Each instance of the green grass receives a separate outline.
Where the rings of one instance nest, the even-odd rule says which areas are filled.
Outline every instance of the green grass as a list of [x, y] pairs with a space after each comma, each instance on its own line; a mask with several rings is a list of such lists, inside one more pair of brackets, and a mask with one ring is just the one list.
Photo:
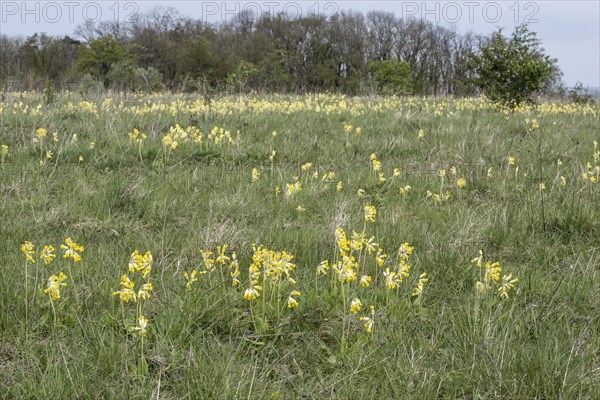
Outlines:
[[[95, 113], [85, 110], [76, 97], [63, 93], [57, 102], [32, 113], [12, 104], [22, 101], [33, 110], [41, 101], [41, 94], [8, 94], [0, 115], [0, 143], [10, 147], [0, 166], [0, 309], [0, 392], [4, 398], [120, 398], [413, 399], [592, 399], [600, 396], [600, 185], [581, 176], [596, 165], [593, 141], [600, 141], [599, 107], [551, 106], [505, 113], [484, 102], [467, 100], [347, 99], [329, 96], [289, 98], [215, 99], [209, 107], [200, 99], [172, 95], [98, 101]], [[386, 290], [381, 270], [373, 271], [373, 284], [366, 290], [354, 282], [341, 286], [333, 275], [316, 278], [316, 266], [323, 260], [336, 258], [335, 228], [362, 231], [365, 204], [377, 206], [377, 220], [365, 226], [389, 256], [388, 266], [394, 270], [398, 247], [406, 241], [413, 246], [410, 275], [397, 290]], [[254, 243], [293, 254], [300, 307], [291, 310], [284, 306], [292, 285], [282, 284], [280, 296], [253, 306], [243, 298]], [[143, 304], [149, 332], [143, 341], [130, 331], [136, 319], [135, 304], [123, 304], [113, 294], [128, 266], [130, 254], [135, 250], [153, 253], [153, 296]], [[477, 268], [470, 264], [479, 251], [520, 280], [506, 298], [476, 295]], [[232, 288], [228, 267], [203, 276], [187, 291], [183, 273], [204, 269], [199, 251], [227, 243], [239, 258], [242, 284]], [[205, 134], [204, 144], [183, 143], [169, 154], [160, 141], [176, 123], [186, 128], [191, 121]], [[51, 243], [59, 253], [54, 263], [44, 267], [39, 259], [28, 267], [28, 298], [25, 294], [25, 258], [19, 248], [24, 241], [34, 241], [37, 250]], [[69, 276], [58, 300], [52, 303], [43, 291], [49, 276], [62, 271]], [[59, 246], [68, 235], [85, 248], [80, 264], [62, 258]], [[209, 143], [205, 138], [215, 124], [241, 136], [234, 145]], [[438, 205], [426, 192], [440, 193], [439, 169], [448, 171], [441, 191], [452, 193], [451, 199]], [[374, 333], [368, 335], [358, 317], [369, 315], [369, 305], [375, 305]], [[423, 271], [430, 277], [419, 302], [410, 295]], [[149, 136], [140, 151], [127, 135], [136, 127]], [[285, 188], [298, 175], [304, 188], [290, 200], [285, 197]], [[157, 107], [150, 112], [135, 112], [135, 106], [168, 104], [178, 96], [184, 102], [178, 106]], [[371, 165], [372, 152], [381, 161], [387, 182], [381, 184]], [[350, 298], [360, 297], [364, 307], [358, 315], [349, 314]], [[49, 134], [42, 145], [32, 143], [36, 128], [45, 127]], [[361, 135], [344, 135], [345, 123], [363, 129]], [[525, 118], [538, 120], [540, 129], [528, 130]], [[336, 177], [329, 184], [321, 181], [324, 173], [333, 171]], [[253, 167], [262, 171], [257, 183], [250, 180]], [[455, 180], [464, 177], [468, 187], [458, 190]], [[306, 161], [314, 164], [307, 173], [300, 169]], [[412, 186], [406, 195], [399, 194], [404, 185]], [[514, 156], [519, 173], [507, 161]], [[51, 132], [58, 132], [59, 142], [52, 142]], [[46, 149], [55, 154], [47, 161]]]

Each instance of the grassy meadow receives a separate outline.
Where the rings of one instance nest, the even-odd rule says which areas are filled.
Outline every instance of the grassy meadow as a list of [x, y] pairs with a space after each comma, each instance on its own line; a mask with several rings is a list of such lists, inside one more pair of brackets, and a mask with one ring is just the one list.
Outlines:
[[600, 399], [600, 106], [549, 103], [508, 112], [480, 99], [352, 98], [331, 95], [206, 98], [171, 94], [85, 98], [64, 92], [48, 105], [39, 93], [5, 93], [0, 107], [0, 288], [0, 397], [10, 399], [134, 399]]

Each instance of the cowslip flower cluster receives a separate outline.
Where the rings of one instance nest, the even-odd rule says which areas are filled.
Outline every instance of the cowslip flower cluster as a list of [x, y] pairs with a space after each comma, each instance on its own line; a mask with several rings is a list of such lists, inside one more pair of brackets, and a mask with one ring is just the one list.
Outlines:
[[228, 266], [228, 273], [231, 278], [231, 285], [234, 287], [239, 286], [241, 282], [239, 278], [241, 274], [238, 260], [235, 252], [228, 253], [229, 246], [226, 244], [216, 246], [216, 251], [205, 249], [199, 250], [202, 260], [200, 264], [204, 269], [194, 269], [190, 272], [184, 272], [183, 276], [185, 280], [185, 285], [186, 289], [191, 289], [195, 283], [199, 281], [199, 277], [203, 275], [207, 276], [210, 282], [212, 278], [211, 277], [215, 271], [219, 271], [223, 284], [224, 278], [223, 270]]
[[[122, 275], [119, 284], [122, 289], [112, 292], [113, 296], [118, 296], [122, 303], [136, 303], [136, 317], [137, 325], [130, 328], [132, 332], [136, 333], [140, 336], [145, 336], [147, 332], [147, 327], [148, 321], [144, 316], [143, 310], [144, 304], [152, 295], [153, 287], [150, 276], [152, 269], [153, 258], [151, 252], [148, 251], [142, 255], [136, 249], [130, 256], [127, 273]], [[136, 290], [136, 276], [139, 289]]]
[[[391, 291], [400, 289], [405, 279], [409, 277], [411, 268], [409, 262], [415, 248], [406, 242], [401, 244], [398, 248], [397, 257], [390, 258], [377, 242], [377, 237], [367, 234], [367, 228], [372, 227], [366, 222], [373, 222], [376, 217], [376, 208], [368, 205], [365, 209], [364, 229], [360, 232], [353, 231], [349, 236], [342, 227], [336, 228], [334, 235], [336, 252], [334, 260], [323, 260], [316, 266], [316, 278], [320, 279], [329, 275], [331, 286], [337, 293], [341, 293], [342, 302], [347, 313], [346, 299], [351, 299], [349, 307], [349, 315], [358, 315], [363, 308], [363, 302], [366, 296], [383, 288], [386, 292], [385, 301], [389, 304]], [[428, 281], [427, 273], [423, 272], [418, 279], [416, 286], [410, 293], [415, 297], [415, 304], [420, 302], [424, 292], [425, 285]], [[369, 307], [369, 313], [360, 317], [366, 331], [372, 334], [374, 327], [376, 303]], [[346, 339], [346, 316], [342, 331], [342, 344]]]
[[60, 291], [61, 287], [65, 287], [68, 285], [64, 282], [68, 277], [61, 271], [58, 276], [53, 274], [48, 280], [46, 289], [44, 289], [44, 293], [48, 294], [53, 302], [61, 298]]
[[[230, 144], [234, 144], [237, 142], [233, 138], [230, 131], [218, 126], [214, 126], [206, 138], [213, 141], [215, 145], [219, 145], [226, 140]], [[236, 135], [239, 139], [240, 133], [241, 132], [237, 131]]]
[[146, 318], [142, 315], [140, 315], [137, 319], [137, 325], [132, 327], [132, 331], [142, 337], [147, 335], [147, 333], [148, 319]]
[[136, 128], [134, 128], [133, 131], [128, 134], [131, 142], [137, 142], [138, 144], [142, 144], [148, 137], [147, 133], [142, 132]]
[[[379, 183], [383, 183], [387, 180], [382, 170], [382, 165], [380, 161], [378, 159], [376, 153], [372, 153], [370, 157], [372, 166], [373, 172], [377, 173]], [[396, 176], [400, 174], [398, 169]]]
[[[249, 268], [249, 278], [250, 284], [244, 293], [243, 298], [249, 301], [255, 300], [261, 296], [261, 293], [265, 287], [273, 288], [280, 287], [284, 282], [293, 287], [297, 283], [293, 276], [293, 272], [296, 266], [293, 261], [294, 256], [286, 251], [274, 251], [266, 248], [262, 245], [258, 245], [252, 244], [253, 249], [252, 262]], [[294, 296], [298, 296], [301, 294], [297, 290], [293, 290], [288, 297], [288, 308], [295, 308], [298, 304]]]
[[375, 206], [371, 205], [366, 205], [364, 208], [364, 218], [365, 222], [375, 222], [376, 217], [377, 213]]
[[[51, 300], [54, 301], [61, 298], [60, 291], [61, 287], [68, 286], [64, 281], [68, 278], [63, 272], [59, 272], [58, 275], [51, 275], [47, 282], [46, 288], [42, 291], [49, 295]], [[39, 258], [43, 263], [46, 266], [50, 265], [56, 258], [56, 251], [53, 245], [44, 245], [39, 253]], [[35, 263], [36, 255], [35, 245], [29, 241], [25, 241], [21, 246], [21, 250], [25, 257], [26, 268], [29, 263]], [[27, 284], [27, 277], [26, 275], [26, 286]]]
[[600, 181], [600, 151], [599, 146], [597, 141], [593, 141], [593, 163], [588, 161], [586, 164], [586, 169], [581, 175], [584, 180], [594, 184]]
[[362, 132], [362, 128], [358, 127], [354, 128], [351, 123], [345, 123], [343, 127], [344, 132], [346, 139], [346, 146], [350, 146], [350, 138], [352, 135], [356, 137], [360, 136]]
[[302, 191], [302, 185], [300, 181], [297, 181], [293, 183], [286, 184], [286, 188], [285, 197], [288, 199], [293, 197], [298, 193]]
[[45, 265], [49, 265], [56, 257], [55, 248], [51, 245], [45, 245], [42, 250], [40, 255], [40, 259], [44, 262]]
[[370, 314], [371, 315], [367, 316], [360, 317], [360, 321], [364, 321], [364, 327], [367, 332], [372, 334], [373, 332], [374, 325], [375, 319], [375, 309], [373, 305], [371, 305], [370, 308]]
[[422, 297], [425, 283], [426, 283], [430, 280], [427, 277], [427, 273], [423, 272], [419, 277], [417, 284], [415, 288], [411, 294], [413, 297], [417, 297], [419, 299]]
[[496, 294], [503, 299], [509, 299], [509, 291], [513, 289], [518, 280], [517, 276], [513, 278], [512, 273], [502, 276], [502, 269], [499, 262], [486, 261], [484, 265], [483, 253], [480, 249], [479, 256], [471, 260], [471, 264], [479, 268], [479, 279], [476, 283], [476, 287], [478, 295], [484, 295], [495, 289]]
[[24, 255], [25, 255], [26, 261], [26, 262], [35, 263], [34, 254], [35, 256], [35, 246], [32, 242], [26, 241], [21, 245], [21, 250]]
[[205, 143], [205, 137], [207, 142], [216, 145], [220, 145], [223, 143], [227, 143], [231, 145], [235, 145], [241, 135], [239, 131], [236, 134], [236, 139], [234, 139], [230, 131], [217, 126], [213, 127], [206, 137], [198, 127], [191, 125], [186, 128], [181, 127], [178, 123], [174, 127], [170, 127], [169, 131], [161, 140], [164, 147], [169, 150], [174, 150], [178, 148], [180, 144], [191, 142], [198, 144]]
[[68, 259], [73, 259], [74, 262], [81, 262], [81, 254], [78, 252], [82, 252], [85, 250], [84, 247], [79, 245], [73, 241], [71, 237], [67, 237], [64, 244], [61, 244], [60, 247], [64, 251], [63, 258]]
[[252, 183], [255, 183], [259, 181], [260, 177], [260, 170], [256, 167], [252, 169], [252, 173], [251, 178]]
[[32, 139], [33, 143], [35, 144], [42, 143], [47, 136], [47, 130], [44, 128], [41, 127], [37, 129], [36, 130]]

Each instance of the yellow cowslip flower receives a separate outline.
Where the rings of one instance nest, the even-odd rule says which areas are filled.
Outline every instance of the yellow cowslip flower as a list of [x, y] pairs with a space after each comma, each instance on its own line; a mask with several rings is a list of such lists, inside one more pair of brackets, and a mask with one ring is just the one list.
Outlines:
[[360, 317], [360, 321], [365, 321], [364, 326], [364, 327], [368, 333], [372, 333], [374, 325], [375, 310], [373, 305], [371, 305], [370, 308], [370, 317]]
[[408, 261], [414, 250], [414, 247], [412, 246], [407, 242], [406, 242], [402, 244], [401, 244], [398, 251], [398, 255], [401, 262], [404, 261]]
[[308, 162], [306, 163], [301, 166], [301, 170], [304, 171], [305, 171], [309, 170], [312, 166], [313, 164], [310, 162]]
[[357, 232], [353, 230], [351, 237], [351, 241], [349, 243], [351, 249], [357, 251], [362, 251], [363, 247], [367, 242], [366, 236], [365, 232], [357, 233]]
[[427, 274], [428, 273], [424, 272], [420, 275], [417, 285], [411, 294], [414, 297], [418, 296], [422, 296], [424, 287], [424, 284], [428, 282]]
[[412, 189], [410, 185], [406, 185], [399, 190], [399, 191], [401, 195], [404, 195], [411, 191], [411, 189]]
[[394, 168], [393, 172], [393, 176], [396, 177], [400, 176], [400, 169], [398, 168]]
[[215, 261], [214, 259], [210, 257], [213, 253], [212, 251], [208, 250], [200, 250], [200, 252], [202, 256], [205, 267], [206, 272], [211, 272], [215, 270], [214, 263], [215, 265]]
[[273, 149], [269, 157], [270, 161], [273, 162], [276, 155], [276, 151], [274, 150]]
[[132, 327], [132, 332], [136, 332], [140, 336], [146, 336], [147, 334], [148, 319], [143, 316], [140, 316], [137, 321], [137, 326]]
[[243, 296], [244, 299], [250, 301], [257, 299], [259, 296], [260, 298], [260, 294], [257, 287], [255, 286], [252, 287], [247, 289], [246, 289]]
[[365, 197], [364, 196], [366, 193], [364, 189], [358, 189], [357, 194], [359, 198]]
[[298, 182], [287, 184], [286, 185], [286, 189], [285, 196], [286, 198], [290, 198], [294, 196], [294, 195], [302, 190], [302, 187], [301, 182], [297, 181]]
[[95, 148], [95, 142], [90, 142], [89, 147], [90, 150], [94, 150]]
[[525, 123], [527, 126], [527, 128], [530, 132], [539, 128], [539, 124], [537, 120], [538, 119], [531, 119], [533, 120], [525, 119]]
[[375, 259], [378, 267], [379, 266], [380, 267], [384, 265], [386, 258], [387, 260], [388, 255], [382, 252], [381, 248], [378, 248], [377, 255], [376, 253]]
[[382, 168], [381, 163], [379, 160], [375, 159], [372, 161], [373, 170], [377, 172], [380, 172]]
[[275, 137], [279, 134], [278, 133], [277, 131], [272, 131], [272, 133], [271, 133], [273, 137]]
[[239, 263], [237, 259], [237, 256], [235, 252], [232, 252], [231, 256], [231, 260], [232, 260], [229, 266], [230, 269], [232, 270], [239, 269]]
[[141, 144], [143, 141], [147, 139], [147, 134], [139, 131], [138, 129], [134, 128], [133, 132], [130, 132], [129, 135], [131, 141], [135, 141]]
[[72, 237], [67, 237], [64, 244], [59, 247], [65, 251], [63, 257], [67, 259], [70, 258], [75, 262], [81, 262], [81, 255], [77, 252], [82, 252], [85, 250], [83, 246], [78, 245], [70, 238]]
[[179, 141], [174, 138], [170, 132], [169, 134], [165, 135], [162, 139], [163, 146], [170, 149], [171, 150], [176, 150], [179, 145]]
[[251, 179], [253, 183], [258, 182], [260, 178], [260, 172], [257, 168], [253, 168], [252, 171], [252, 177]]
[[186, 289], [191, 289], [193, 283], [198, 281], [197, 274], [197, 270], [194, 269], [191, 274], [188, 274], [186, 271], [183, 275], [186, 280], [187, 280], [186, 285], [185, 284]]
[[48, 265], [56, 258], [55, 249], [52, 245], [45, 245], [42, 250], [41, 254], [40, 255], [40, 259], [43, 260], [45, 265]]
[[457, 170], [455, 166], [452, 166], [450, 169], [450, 174], [454, 176], [457, 174]]
[[142, 300], [146, 300], [150, 298], [151, 296], [151, 292], [153, 289], [152, 283], [149, 282], [142, 285], [137, 294], [138, 298]]
[[[329, 171], [331, 172], [327, 172], [322, 176], [321, 180], [326, 183], [332, 183], [335, 178], [335, 172], [333, 171]], [[313, 175], [316, 177], [319, 175], [317, 174]], [[317, 172], [316, 170], [315, 172]]]
[[50, 160], [52, 159], [54, 154], [51, 150], [47, 150], [46, 153], [46, 159]]
[[35, 246], [32, 242], [26, 241], [21, 245], [21, 250], [25, 256], [26, 258], [26, 263], [28, 262], [35, 263], [35, 258], [34, 260], [33, 256], [35, 253]]
[[512, 278], [512, 273], [508, 274], [510, 275], [505, 275], [502, 277], [502, 281], [500, 285], [497, 290], [499, 296], [503, 298], [508, 299], [508, 294], [509, 290], [511, 290], [518, 281], [518, 278]]
[[365, 221], [366, 222], [374, 222], [376, 218], [376, 215], [377, 211], [374, 205], [367, 205], [364, 207]]
[[487, 173], [487, 177], [489, 178], [493, 178], [493, 167], [489, 167], [491, 168], [488, 168]]
[[2, 145], [1, 148], [1, 152], [2, 156], [5, 156], [9, 154], [9, 146], [7, 145]]
[[46, 289], [44, 289], [44, 293], [49, 294], [52, 301], [57, 300], [61, 298], [60, 293], [60, 288], [68, 285], [62, 281], [66, 280], [68, 277], [61, 271], [58, 276], [52, 275], [48, 280]]
[[357, 280], [357, 277], [355, 269], [357, 265], [355, 258], [344, 255], [342, 259], [334, 269], [338, 276], [339, 282], [346, 283]]
[[122, 275], [121, 279], [120, 286], [124, 287], [120, 290], [112, 293], [114, 295], [119, 295], [121, 301], [128, 303], [132, 299], [135, 303], [137, 300], [137, 296], [134, 290], [133, 290], [135, 283], [129, 279], [127, 275]]
[[389, 269], [388, 267], [384, 272], [385, 282], [385, 284], [388, 289], [394, 289], [399, 287], [401, 282], [397, 274]]
[[425, 137], [426, 135], [425, 131], [423, 129], [419, 129], [418, 134], [418, 138], [421, 139]]
[[500, 263], [498, 262], [492, 263], [488, 261], [485, 266], [486, 269], [484, 281], [485, 280], [487, 281], [491, 279], [494, 283], [497, 283], [500, 279], [501, 270]]
[[372, 254], [377, 249], [378, 249], [379, 244], [375, 242], [375, 238], [373, 235], [372, 237], [365, 241], [363, 241], [364, 247], [367, 252], [367, 254]]
[[370, 276], [364, 275], [360, 277], [360, 279], [359, 283], [361, 287], [365, 288], [369, 287], [372, 280], [372, 277]]
[[342, 191], [343, 187], [343, 184], [341, 180], [337, 183], [336, 187], [336, 191], [338, 192]]
[[378, 178], [380, 183], [384, 183], [387, 180], [384, 175], [383, 172], [379, 172], [378, 177], [380, 178]]
[[142, 263], [143, 257], [141, 254], [139, 254], [138, 250], [133, 250], [135, 251], [131, 254], [130, 259], [128, 266], [129, 272], [133, 273], [139, 270], [139, 266], [140, 267]]
[[339, 226], [336, 230], [335, 235], [336, 242], [338, 246], [340, 253], [342, 253], [350, 250], [345, 231], [340, 227]]
[[275, 186], [275, 196], [278, 197], [280, 193], [280, 186]]
[[352, 133], [353, 129], [353, 126], [350, 124], [344, 124], [344, 131], [347, 135], [348, 134]]
[[59, 142], [58, 134], [57, 132], [53, 132], [52, 135], [52, 141], [55, 143]]
[[217, 246], [217, 253], [218, 255], [216, 259], [215, 258], [215, 263], [219, 263], [224, 266], [226, 262], [230, 261], [231, 258], [225, 254], [226, 250], [227, 250], [228, 246], [227, 244], [223, 244], [222, 246]]
[[467, 186], [467, 182], [466, 179], [462, 178], [458, 178], [460, 179], [457, 179], [457, 186], [462, 189], [466, 187]]
[[300, 213], [304, 212], [306, 209], [301, 205], [300, 205], [296, 207], [296, 211]]
[[84, 159], [83, 155], [79, 155], [79, 162], [83, 162], [84, 160]]
[[152, 255], [150, 251], [147, 251], [143, 256], [139, 256], [137, 259], [138, 264], [135, 268], [136, 271], [140, 271], [142, 275], [143, 278], [146, 278], [150, 273], [152, 269], [153, 256]]
[[47, 130], [44, 128], [39, 127], [35, 132], [36, 133], [34, 137], [33, 138], [33, 142], [36, 143], [43, 141], [47, 136]]
[[508, 159], [508, 166], [515, 166], [516, 160], [516, 158], [511, 156], [509, 156]]
[[294, 289], [288, 297], [287, 303], [287, 307], [291, 309], [294, 308], [298, 307], [299, 305], [298, 301], [294, 298], [291, 296], [300, 296], [301, 294], [302, 293]]
[[567, 181], [565, 177], [564, 176], [560, 176], [559, 178], [560, 180], [560, 184], [562, 187], [566, 187], [567, 183]]
[[540, 182], [539, 185], [539, 190], [542, 191], [546, 190], [546, 186], [544, 182]]
[[439, 169], [438, 172], [438, 176], [442, 177], [442, 178], [446, 176], [446, 170], [444, 169]]
[[326, 275], [328, 271], [329, 267], [329, 261], [327, 260], [323, 260], [317, 267], [317, 276]]
[[400, 282], [402, 282], [403, 278], [407, 277], [410, 275], [409, 272], [411, 267], [409, 266], [411, 265], [406, 264], [404, 260], [400, 260], [400, 262], [397, 274], [400, 280]]
[[350, 311], [351, 313], [356, 314], [361, 310], [362, 303], [359, 298], [354, 298], [351, 302]]

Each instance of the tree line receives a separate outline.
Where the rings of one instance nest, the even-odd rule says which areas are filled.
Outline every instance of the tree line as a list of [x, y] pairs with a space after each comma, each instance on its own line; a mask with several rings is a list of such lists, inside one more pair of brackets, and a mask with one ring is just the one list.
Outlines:
[[[373, 11], [366, 14], [350, 11], [342, 11], [328, 18], [319, 15], [291, 20], [282, 14], [256, 17], [250, 12], [242, 12], [230, 21], [212, 24], [180, 15], [174, 8], [156, 8], [148, 13], [138, 15], [126, 24], [111, 21], [89, 22], [79, 25], [72, 36], [59, 37], [38, 33], [26, 38], [0, 36], [0, 71], [4, 88], [19, 84], [24, 89], [42, 88], [50, 83], [57, 88], [73, 88], [73, 84], [86, 85], [96, 84], [116, 90], [152, 90], [262, 92], [301, 92], [329, 91], [353, 95], [366, 93], [467, 96], [475, 94], [481, 87], [476, 84], [477, 72], [472, 66], [473, 55], [479, 54], [499, 37], [464, 34], [423, 20], [398, 18], [391, 12]], [[554, 68], [555, 79], [559, 77], [559, 70]]]

